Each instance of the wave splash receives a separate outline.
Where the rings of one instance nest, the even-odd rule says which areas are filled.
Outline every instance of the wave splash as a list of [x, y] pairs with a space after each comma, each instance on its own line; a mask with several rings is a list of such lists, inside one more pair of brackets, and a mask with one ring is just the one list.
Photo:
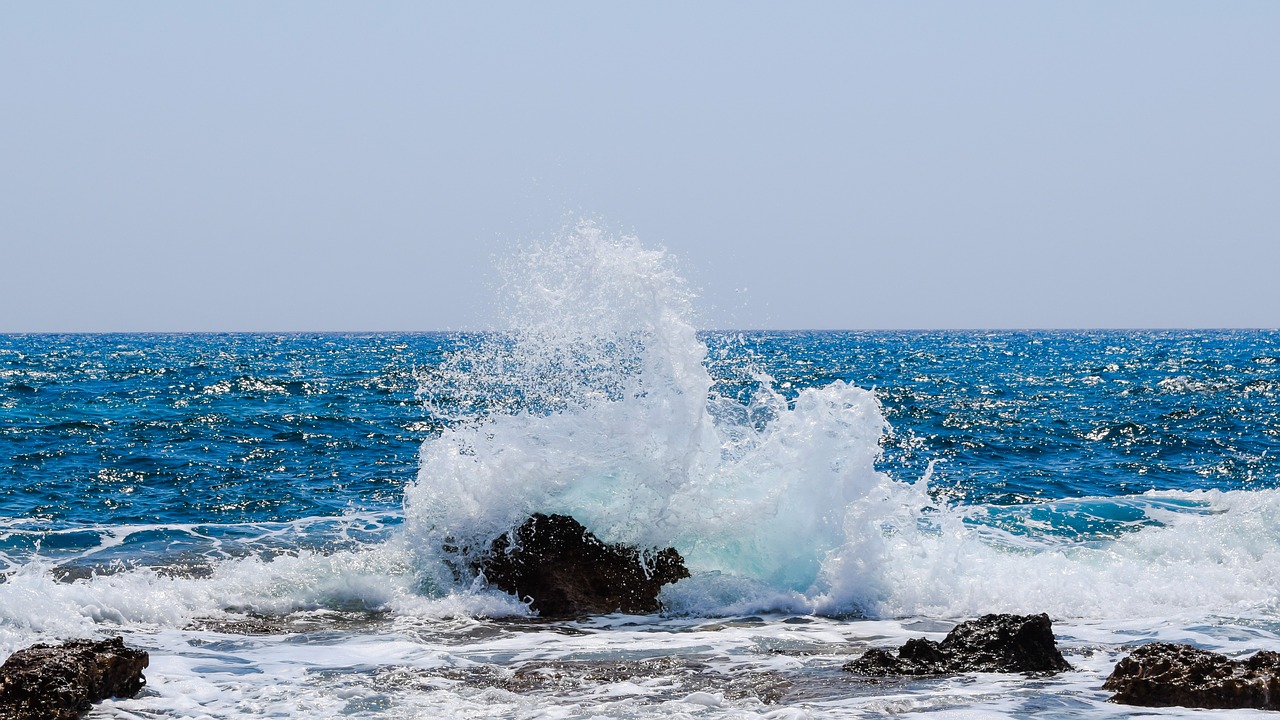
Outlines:
[[865, 603], [865, 589], [843, 581], [872, 563], [888, 524], [915, 521], [910, 510], [923, 500], [922, 488], [895, 482], [874, 468], [886, 422], [873, 394], [843, 382], [802, 390], [791, 403], [779, 396], [767, 375], [753, 374], [754, 392], [744, 401], [718, 394], [707, 368], [707, 346], [696, 336], [691, 294], [666, 252], [642, 247], [634, 237], [614, 237], [585, 222], [557, 240], [523, 250], [505, 272], [509, 328], [456, 353], [423, 382], [422, 393], [432, 410], [450, 420], [450, 428], [423, 444], [419, 479], [406, 491], [406, 530], [439, 584], [451, 582], [445, 547], [481, 547], [534, 512], [571, 514], [607, 541], [677, 547], [709, 590], [729, 582], [754, 594], [773, 592], [778, 603], [835, 606]]

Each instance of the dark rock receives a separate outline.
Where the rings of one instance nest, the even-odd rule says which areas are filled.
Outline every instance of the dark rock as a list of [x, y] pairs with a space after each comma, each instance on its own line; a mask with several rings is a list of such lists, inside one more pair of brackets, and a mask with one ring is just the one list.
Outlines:
[[951, 631], [941, 644], [942, 650], [964, 664], [966, 672], [1058, 672], [1072, 669], [1055, 645], [1050, 616], [1043, 614], [1023, 616], [1005, 614], [984, 616], [977, 620], [963, 623]]
[[911, 638], [899, 649], [898, 660], [909, 665], [914, 671], [908, 674], [932, 674], [932, 668], [940, 667], [952, 662], [952, 658], [942, 648], [939, 644], [923, 638]]
[[1052, 673], [1072, 669], [1057, 649], [1053, 638], [1051, 622], [1046, 614], [1024, 616], [1003, 614], [991, 614], [956, 626], [941, 643], [922, 638], [913, 638], [900, 648], [896, 656], [882, 649], [871, 649], [858, 659], [844, 665], [843, 670], [863, 675], [878, 676], [901, 675], [938, 675], [971, 672], [987, 672]]
[[916, 672], [912, 670], [904, 670], [905, 663], [889, 651], [879, 648], [872, 648], [857, 659], [844, 664], [841, 668], [846, 671], [862, 675], [875, 676], [908, 675], [929, 674], [924, 672]]
[[1138, 648], [1118, 663], [1102, 687], [1115, 693], [1111, 700], [1118, 703], [1156, 707], [1177, 706], [1200, 708], [1247, 708], [1280, 710], [1280, 652], [1261, 651], [1244, 660], [1232, 660], [1225, 656], [1186, 645], [1167, 643], [1152, 643]]
[[149, 657], [146, 652], [126, 647], [120, 637], [99, 641], [73, 641], [57, 646], [37, 645], [15, 652], [0, 668], [0, 720], [74, 720], [90, 709], [91, 704], [110, 697], [132, 697], [144, 686], [145, 679], [141, 671], [148, 665]]
[[565, 618], [614, 612], [651, 613], [660, 609], [657, 595], [663, 585], [690, 576], [681, 557], [674, 548], [652, 549], [643, 556], [637, 548], [619, 544], [606, 544], [570, 516], [539, 514], [531, 515], [520, 527], [492, 541], [488, 553], [474, 565], [490, 584], [523, 599], [532, 599], [531, 607], [543, 617]]

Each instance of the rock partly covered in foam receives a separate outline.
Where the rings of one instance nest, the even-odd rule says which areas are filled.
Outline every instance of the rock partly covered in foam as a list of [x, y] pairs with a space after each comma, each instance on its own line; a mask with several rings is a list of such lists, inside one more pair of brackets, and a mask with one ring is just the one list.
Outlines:
[[991, 614], [956, 626], [941, 643], [922, 638], [911, 639], [899, 649], [896, 656], [882, 649], [872, 649], [856, 660], [846, 664], [842, 669], [858, 674], [876, 676], [903, 675], [937, 675], [970, 672], [1021, 672], [1052, 673], [1071, 669], [1054, 642], [1051, 621], [1047, 614], [1029, 615]]
[[120, 637], [99, 641], [74, 641], [55, 646], [37, 645], [15, 652], [0, 668], [0, 720], [74, 720], [90, 709], [91, 704], [110, 697], [132, 697], [144, 686], [145, 680], [142, 671], [150, 661], [146, 652], [126, 647]]
[[1114, 691], [1113, 702], [1145, 706], [1180, 706], [1200, 708], [1250, 708], [1280, 711], [1280, 652], [1261, 651], [1244, 660], [1232, 660], [1226, 656], [1186, 645], [1167, 643], [1152, 643], [1139, 647], [1119, 663], [1103, 685], [1104, 689]]
[[674, 548], [640, 550], [632, 546], [604, 543], [571, 516], [538, 514], [531, 516], [518, 528], [494, 540], [485, 556], [475, 565], [490, 584], [523, 599], [531, 599], [531, 607], [543, 617], [569, 617], [617, 612], [632, 613], [651, 613], [660, 610], [658, 594], [662, 586], [690, 576], [680, 555]]

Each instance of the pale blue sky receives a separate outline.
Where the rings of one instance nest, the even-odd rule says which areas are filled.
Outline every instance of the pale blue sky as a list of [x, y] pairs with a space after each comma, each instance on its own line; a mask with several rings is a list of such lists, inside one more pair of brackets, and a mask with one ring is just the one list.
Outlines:
[[1272, 2], [1017, 2], [378, 3], [262, 2], [3, 3], [0, 17], [0, 331], [419, 330], [489, 327], [493, 254], [551, 233], [577, 213], [671, 250], [703, 297], [703, 325], [762, 328], [1275, 327], [1280, 324], [1280, 3]]

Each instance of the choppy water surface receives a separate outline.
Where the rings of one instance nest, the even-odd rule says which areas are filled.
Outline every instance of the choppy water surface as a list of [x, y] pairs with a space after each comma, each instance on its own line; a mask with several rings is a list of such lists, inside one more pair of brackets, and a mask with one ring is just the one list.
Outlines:
[[[512, 258], [508, 329], [488, 334], [0, 336], [0, 646], [117, 633], [153, 652], [147, 692], [94, 710], [98, 717], [860, 717], [904, 714], [1087, 717], [1134, 713], [1106, 703], [1100, 684], [1127, 644], [1153, 639], [1192, 642], [1230, 654], [1280, 646], [1280, 463], [1280, 333], [1272, 331], [958, 332], [696, 332], [694, 300], [665, 254], [585, 226], [562, 240]], [[571, 513], [608, 540], [677, 546], [695, 575], [667, 589], [665, 615], [545, 624], [515, 601], [448, 572], [442, 537], [484, 541], [534, 511]], [[956, 621], [991, 611], [1049, 612], [1074, 671], [1052, 678], [985, 676], [868, 682], [839, 671], [851, 655], [920, 634], [940, 638]]]

